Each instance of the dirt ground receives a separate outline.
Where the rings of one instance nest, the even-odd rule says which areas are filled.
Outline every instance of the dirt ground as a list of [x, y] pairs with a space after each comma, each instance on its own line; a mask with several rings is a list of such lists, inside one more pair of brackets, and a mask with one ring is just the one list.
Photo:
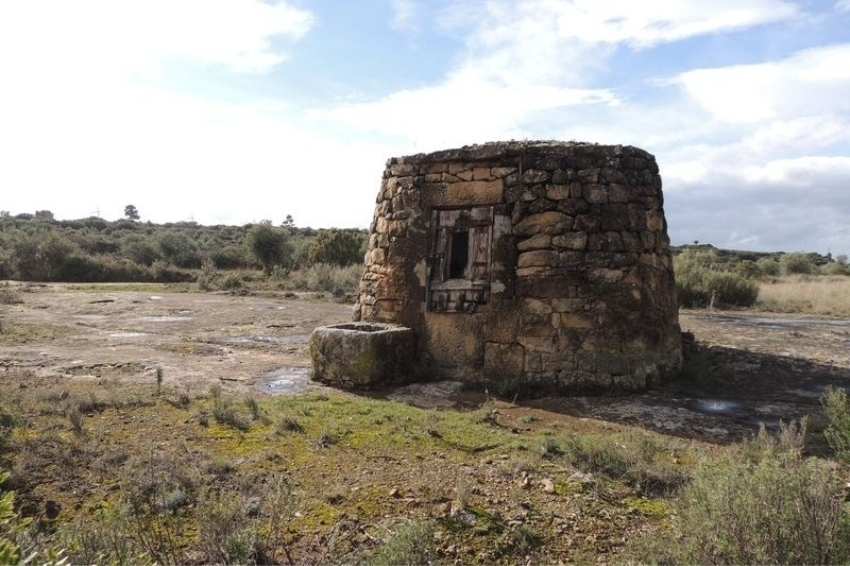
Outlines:
[[[226, 391], [295, 394], [324, 388], [309, 379], [308, 337], [315, 326], [350, 321], [351, 306], [307, 296], [240, 296], [221, 294], [147, 292], [145, 288], [97, 286], [94, 290], [72, 290], [61, 284], [28, 286], [21, 304], [3, 305], [0, 314], [0, 380], [4, 368], [26, 368], [37, 375], [63, 381], [108, 378], [155, 384], [157, 369], [161, 367], [165, 385], [183, 387], [192, 393], [204, 393], [212, 383], [220, 383]], [[681, 327], [697, 337], [689, 373], [680, 379], [641, 395], [600, 397], [545, 398], [515, 403], [515, 411], [542, 409], [574, 418], [588, 418], [640, 426], [669, 434], [718, 442], [737, 440], [763, 425], [774, 429], [780, 422], [811, 414], [814, 429], [823, 424], [819, 398], [829, 386], [850, 388], [850, 320], [743, 312], [682, 311]], [[371, 393], [424, 406], [468, 405], [484, 398], [483, 392], [463, 391], [459, 384], [433, 382]]]

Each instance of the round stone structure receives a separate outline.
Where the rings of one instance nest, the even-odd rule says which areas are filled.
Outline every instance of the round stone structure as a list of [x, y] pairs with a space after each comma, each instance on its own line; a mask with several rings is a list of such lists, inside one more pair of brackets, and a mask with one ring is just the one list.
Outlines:
[[682, 357], [677, 300], [658, 169], [654, 156], [636, 147], [557, 141], [510, 141], [388, 159], [378, 196], [353, 320], [399, 324], [414, 330], [419, 375], [500, 384], [525, 393], [577, 393], [643, 389], [680, 372]]

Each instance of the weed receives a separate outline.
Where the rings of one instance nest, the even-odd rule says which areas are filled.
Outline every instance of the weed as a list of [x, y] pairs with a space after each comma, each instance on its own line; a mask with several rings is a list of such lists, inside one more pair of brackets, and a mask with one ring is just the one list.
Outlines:
[[22, 304], [24, 301], [20, 293], [5, 287], [0, 287], [0, 304], [9, 305]]
[[687, 476], [675, 463], [670, 455], [669, 447], [654, 437], [636, 433], [595, 437], [597, 436], [567, 436], [564, 440], [564, 457], [580, 469], [586, 472], [603, 474], [610, 478], [632, 484], [642, 492], [648, 494], [662, 494], [679, 488], [686, 482]]
[[98, 510], [94, 515], [80, 514], [72, 521], [62, 527], [58, 534], [59, 544], [67, 550], [67, 556], [71, 564], [153, 564], [154, 560], [138, 542], [129, 506], [122, 504], [116, 506]]
[[161, 393], [161, 389], [163, 381], [164, 375], [164, 369], [159, 365], [156, 369], [156, 377], [157, 391], [156, 393], [158, 397]]
[[303, 426], [294, 418], [290, 416], [283, 416], [278, 422], [276, 429], [276, 433], [281, 435], [289, 432], [302, 433], [304, 430]]
[[829, 419], [830, 425], [824, 433], [837, 458], [845, 464], [850, 463], [850, 401], [845, 390], [830, 387], [822, 399], [822, 403]]
[[247, 397], [244, 399], [244, 403], [250, 412], [253, 420], [260, 420], [261, 414], [261, 410], [256, 400], [252, 397]]
[[246, 416], [238, 411], [230, 399], [220, 397], [215, 399], [213, 410], [213, 416], [218, 423], [224, 425], [240, 430], [245, 431], [250, 429], [251, 423]]
[[214, 383], [209, 386], [208, 392], [211, 398], [217, 400], [221, 398], [222, 392], [222, 386], [218, 383]]
[[563, 455], [563, 451], [553, 437], [545, 436], [541, 444], [540, 453], [542, 459], [551, 459], [557, 456]]
[[846, 534], [847, 523], [839, 496], [842, 487], [840, 471], [828, 462], [802, 457], [800, 448], [805, 426], [788, 425], [775, 437], [762, 430], [758, 437], [717, 458], [702, 462], [694, 472], [692, 481], [685, 487], [679, 499], [673, 529], [667, 536], [645, 543], [644, 558], [651, 562], [679, 563], [744, 564], [766, 563], [783, 564], [819, 564], [842, 563], [850, 557], [850, 539]]
[[[30, 521], [20, 516], [14, 509], [13, 503], [15, 496], [14, 492], [5, 492], [0, 488], [0, 564], [17, 564], [23, 555], [20, 546], [21, 540], [25, 538]], [[8, 479], [8, 475], [0, 468], [0, 486]]]
[[387, 534], [382, 543], [368, 555], [368, 559], [364, 562], [377, 566], [392, 566], [402, 564], [428, 564], [435, 553], [434, 534], [434, 528], [430, 523], [419, 521], [407, 521], [394, 530], [388, 530]]
[[465, 509], [469, 505], [474, 489], [472, 480], [468, 472], [464, 471], [460, 471], [458, 474], [455, 490], [455, 500], [461, 509]]
[[81, 410], [81, 406], [79, 402], [70, 402], [66, 404], [64, 412], [74, 431], [78, 434], [82, 434], [83, 430], [83, 415]]
[[314, 444], [316, 448], [323, 449], [335, 444], [338, 442], [338, 439], [327, 431], [325, 429], [315, 441]]

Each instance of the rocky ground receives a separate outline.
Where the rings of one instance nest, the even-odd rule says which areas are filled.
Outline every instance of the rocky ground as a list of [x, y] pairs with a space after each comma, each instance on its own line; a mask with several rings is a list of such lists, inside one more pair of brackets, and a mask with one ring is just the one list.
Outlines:
[[[217, 382], [226, 390], [287, 394], [324, 389], [309, 380], [308, 336], [316, 326], [350, 321], [351, 306], [309, 296], [245, 296], [147, 291], [143, 288], [98, 286], [84, 291], [55, 284], [28, 287], [21, 304], [4, 305], [0, 321], [6, 326], [0, 337], [0, 368], [27, 368], [37, 375], [73, 380], [97, 379], [106, 376], [137, 383], [152, 382], [161, 367], [165, 385], [177, 385], [200, 394]], [[820, 397], [829, 386], [850, 387], [850, 320], [768, 313], [683, 311], [680, 316], [681, 327], [696, 337], [690, 371], [679, 380], [642, 395], [599, 397], [549, 398], [518, 402], [516, 410], [528, 407], [578, 417], [591, 417], [620, 423], [637, 425], [669, 434], [723, 442], [740, 438], [763, 424], [775, 428], [779, 421], [813, 415], [815, 427], [820, 421]], [[484, 400], [483, 392], [470, 392], [453, 383], [419, 384], [371, 393], [428, 407], [471, 406]]]
[[[420, 383], [360, 394], [340, 392], [309, 381], [308, 337], [314, 327], [350, 320], [351, 306], [312, 296], [164, 292], [162, 286], [28, 286], [0, 308], [0, 400], [28, 422], [7, 462], [26, 513], [37, 516], [56, 501], [62, 507], [59, 522], [92, 518], [139, 484], [138, 474], [165, 473], [158, 465], [200, 474], [192, 489], [233, 490], [248, 501], [266, 496], [261, 487], [285, 472], [296, 490], [297, 510], [283, 535], [298, 562], [348, 562], [404, 520], [419, 518], [436, 525], [437, 557], [441, 563], [628, 562], [630, 542], [670, 521], [667, 496], [627, 474], [599, 481], [608, 471], [582, 469], [575, 454], [606, 444], [621, 457], [636, 449], [636, 458], [666, 472], [656, 481], [667, 489], [676, 486], [698, 456], [753, 434], [761, 425], [777, 429], [780, 422], [811, 415], [810, 431], [824, 428], [820, 397], [828, 387], [850, 387], [850, 320], [743, 312], [683, 311], [680, 324], [697, 338], [689, 353], [688, 371], [681, 379], [640, 395], [500, 400], [453, 382]], [[175, 561], [203, 563], [211, 560], [191, 529], [182, 533]], [[231, 424], [213, 417], [221, 407], [235, 410]], [[571, 438], [585, 443], [584, 448], [570, 447]], [[68, 407], [81, 410], [77, 423]]]

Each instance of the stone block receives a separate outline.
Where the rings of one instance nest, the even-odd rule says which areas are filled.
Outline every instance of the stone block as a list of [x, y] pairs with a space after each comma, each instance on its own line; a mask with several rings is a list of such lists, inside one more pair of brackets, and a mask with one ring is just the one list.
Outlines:
[[608, 202], [608, 192], [606, 187], [600, 185], [592, 184], [583, 186], [583, 196], [586, 201], [591, 204], [603, 204]]
[[314, 330], [308, 343], [313, 367], [312, 379], [345, 386], [366, 387], [379, 383], [402, 382], [411, 379], [416, 358], [416, 343], [413, 331], [409, 328], [392, 325], [359, 322], [320, 327]]
[[527, 313], [538, 314], [547, 314], [552, 313], [553, 309], [551, 305], [547, 301], [531, 298], [525, 298], [521, 300], [522, 307]]
[[522, 236], [530, 236], [536, 234], [559, 234], [572, 229], [573, 221], [572, 217], [557, 211], [548, 211], [529, 215], [516, 224], [513, 231], [515, 235]]
[[553, 241], [552, 236], [547, 234], [537, 234], [521, 241], [516, 245], [519, 252], [530, 250], [549, 248]]
[[556, 247], [579, 251], [584, 250], [587, 244], [588, 236], [585, 232], [570, 232], [556, 236], [552, 238], [552, 244]]
[[559, 314], [559, 328], [574, 329], [590, 329], [594, 327], [594, 321], [589, 315], [570, 312], [564, 312]]
[[577, 171], [577, 177], [580, 182], [585, 183], [597, 183], [599, 179], [599, 170], [594, 168], [590, 168]]
[[473, 170], [473, 180], [478, 181], [485, 181], [492, 180], [491, 170], [490, 167], [475, 167]]
[[492, 377], [517, 377], [521, 375], [524, 369], [524, 363], [525, 349], [520, 345], [515, 343], [511, 344], [495, 343], [485, 343], [484, 352], [484, 371], [487, 376]]
[[522, 181], [527, 184], [547, 183], [551, 179], [551, 175], [548, 171], [536, 169], [529, 169], [524, 171], [522, 175]]
[[531, 251], [526, 251], [519, 254], [517, 266], [519, 268], [545, 266], [557, 266], [559, 255], [557, 251], [547, 250], [533, 250]]
[[562, 200], [570, 197], [570, 189], [569, 185], [563, 184], [555, 185], [551, 184], [546, 186], [546, 198], [553, 200]]
[[658, 209], [654, 209], [646, 211], [646, 228], [651, 232], [661, 232], [664, 228], [664, 219], [663, 212]]

